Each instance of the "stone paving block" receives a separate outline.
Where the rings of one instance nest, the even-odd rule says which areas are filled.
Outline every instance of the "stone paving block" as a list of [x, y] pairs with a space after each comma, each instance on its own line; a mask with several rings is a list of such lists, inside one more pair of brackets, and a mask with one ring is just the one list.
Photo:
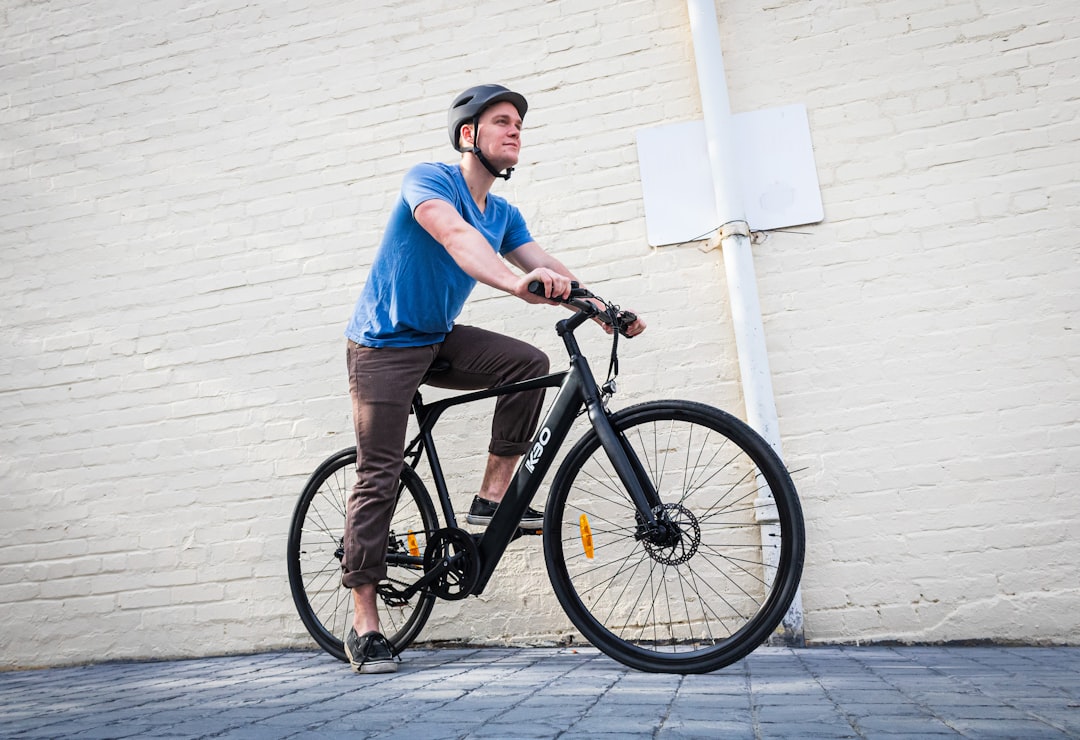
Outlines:
[[641, 733], [652, 735], [661, 727], [663, 717], [638, 715], [630, 716], [622, 716], [615, 714], [607, 714], [601, 715], [590, 713], [570, 726], [574, 734], [580, 734], [584, 736], [590, 736], [600, 733], [634, 734]]
[[[568, 729], [567, 726], [545, 722], [533, 722], [529, 723], [510, 721], [488, 723], [477, 727], [467, 734], [465, 738], [499, 738], [504, 740], [508, 738], [555, 738]], [[415, 736], [394, 735], [393, 737], [401, 737], [405, 740], [416, 740]]]
[[[881, 688], [866, 690], [856, 690], [852, 689], [832, 690], [826, 693], [830, 701], [844, 706], [851, 705], [872, 705], [885, 704], [896, 705], [899, 693], [894, 689], [890, 691]], [[914, 702], [905, 701], [906, 705]]]
[[321, 726], [318, 730], [316, 736], [323, 737], [332, 732], [345, 730], [342, 736], [352, 738], [401, 738], [411, 740], [420, 740], [420, 738], [449, 738], [465, 736], [475, 727], [471, 721], [454, 721], [451, 717], [441, 722], [429, 718], [416, 721], [403, 721], [391, 726], [377, 728], [357, 725], [339, 725], [335, 727]]
[[925, 715], [918, 717], [877, 716], [858, 718], [855, 722], [856, 728], [862, 731], [870, 731], [891, 734], [905, 734], [913, 736], [924, 734], [957, 734], [946, 723], [935, 717]]
[[728, 718], [709, 720], [668, 720], [654, 736], [661, 740], [674, 740], [712, 738], [722, 738], [726, 740], [750, 740], [755, 737], [755, 731], [752, 723], [748, 717], [742, 720]]
[[729, 712], [749, 711], [751, 706], [749, 697], [743, 696], [729, 696], [724, 695], [715, 697], [703, 696], [696, 696], [690, 697], [678, 696], [671, 702], [669, 711], [673, 715], [681, 716], [692, 715], [703, 712], [717, 714]]
[[899, 701], [892, 703], [883, 703], [867, 704], [845, 703], [838, 705], [837, 709], [849, 718], [874, 717], [917, 717], [926, 716], [926, 712], [917, 705]]
[[834, 723], [842, 716], [832, 707], [826, 703], [821, 705], [799, 705], [788, 708], [774, 708], [770, 710], [761, 710], [756, 713], [757, 720], [762, 724], [791, 724], [804, 723], [808, 725], [820, 723]]
[[858, 737], [858, 733], [849, 725], [833, 722], [798, 722], [761, 723], [757, 728], [757, 736], [761, 738], [781, 738], [789, 740], [797, 740], [807, 738], [851, 738]]
[[1052, 738], [1067, 738], [1071, 735], [1040, 721], [1032, 720], [1010, 720], [1006, 722], [993, 719], [958, 719], [949, 721], [949, 725], [968, 736], [983, 738], [1044, 738], [1048, 740]]
[[965, 707], [996, 707], [1001, 705], [1001, 700], [978, 693], [964, 693], [946, 694], [938, 693], [926, 695], [916, 694], [912, 696], [922, 705], [934, 710], [946, 713], [954, 711], [958, 708]]

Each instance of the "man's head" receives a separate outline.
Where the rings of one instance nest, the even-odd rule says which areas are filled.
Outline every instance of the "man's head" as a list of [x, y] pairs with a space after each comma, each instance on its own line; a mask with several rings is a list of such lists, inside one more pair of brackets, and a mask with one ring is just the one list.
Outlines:
[[[528, 108], [527, 102], [523, 96], [500, 85], [488, 84], [469, 88], [454, 99], [448, 113], [448, 130], [452, 144], [457, 151], [472, 153], [493, 176], [508, 179], [517, 160], [521, 122]], [[485, 145], [491, 142], [490, 151], [486, 153], [481, 149], [481, 135], [488, 130], [488, 136], [483, 138]], [[507, 170], [505, 174], [499, 172], [504, 166]]]

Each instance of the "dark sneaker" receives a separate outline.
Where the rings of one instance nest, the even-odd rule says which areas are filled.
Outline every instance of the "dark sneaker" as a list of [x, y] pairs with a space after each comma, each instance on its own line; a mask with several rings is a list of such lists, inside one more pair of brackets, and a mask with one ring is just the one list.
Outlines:
[[358, 673], [368, 674], [397, 672], [398, 666], [390, 644], [383, 635], [378, 632], [368, 632], [359, 637], [352, 627], [345, 641], [345, 649], [353, 670]]
[[[497, 503], [475, 496], [469, 510], [466, 520], [469, 524], [480, 525], [486, 525], [490, 523], [494, 514], [498, 507]], [[540, 529], [543, 525], [543, 513], [535, 510], [530, 507], [526, 511], [521, 520], [519, 526], [524, 529]]]

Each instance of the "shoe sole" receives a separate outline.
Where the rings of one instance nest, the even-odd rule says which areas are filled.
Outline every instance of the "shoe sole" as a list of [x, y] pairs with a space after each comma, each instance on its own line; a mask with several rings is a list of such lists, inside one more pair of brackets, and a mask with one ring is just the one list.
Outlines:
[[370, 674], [383, 674], [397, 672], [398, 668], [397, 664], [391, 660], [387, 662], [372, 662], [366, 663], [358, 667], [354, 665], [354, 671], [359, 674], [369, 675]]
[[351, 651], [347, 642], [344, 645], [346, 654], [349, 659], [352, 670], [358, 674], [382, 674], [396, 672], [398, 669], [398, 665], [393, 659], [373, 662], [368, 662], [359, 664], [354, 661]]
[[[537, 530], [542, 528], [543, 524], [543, 519], [536, 520], [523, 520], [518, 524], [519, 528], [526, 530]], [[491, 523], [492, 518], [467, 515], [466, 518], [467, 523], [474, 525], [486, 526]]]

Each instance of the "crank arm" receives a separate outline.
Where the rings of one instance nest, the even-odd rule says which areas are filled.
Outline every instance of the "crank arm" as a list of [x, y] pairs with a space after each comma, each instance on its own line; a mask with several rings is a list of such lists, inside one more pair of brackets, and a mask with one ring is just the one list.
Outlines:
[[[406, 600], [410, 599], [419, 592], [438, 579], [455, 565], [457, 561], [464, 557], [464, 553], [457, 553], [440, 561], [420, 578], [401, 591], [395, 591], [394, 596]], [[414, 556], [404, 556], [397, 561], [413, 565], [422, 565], [423, 560]], [[388, 563], [392, 561], [392, 556], [388, 556]]]

